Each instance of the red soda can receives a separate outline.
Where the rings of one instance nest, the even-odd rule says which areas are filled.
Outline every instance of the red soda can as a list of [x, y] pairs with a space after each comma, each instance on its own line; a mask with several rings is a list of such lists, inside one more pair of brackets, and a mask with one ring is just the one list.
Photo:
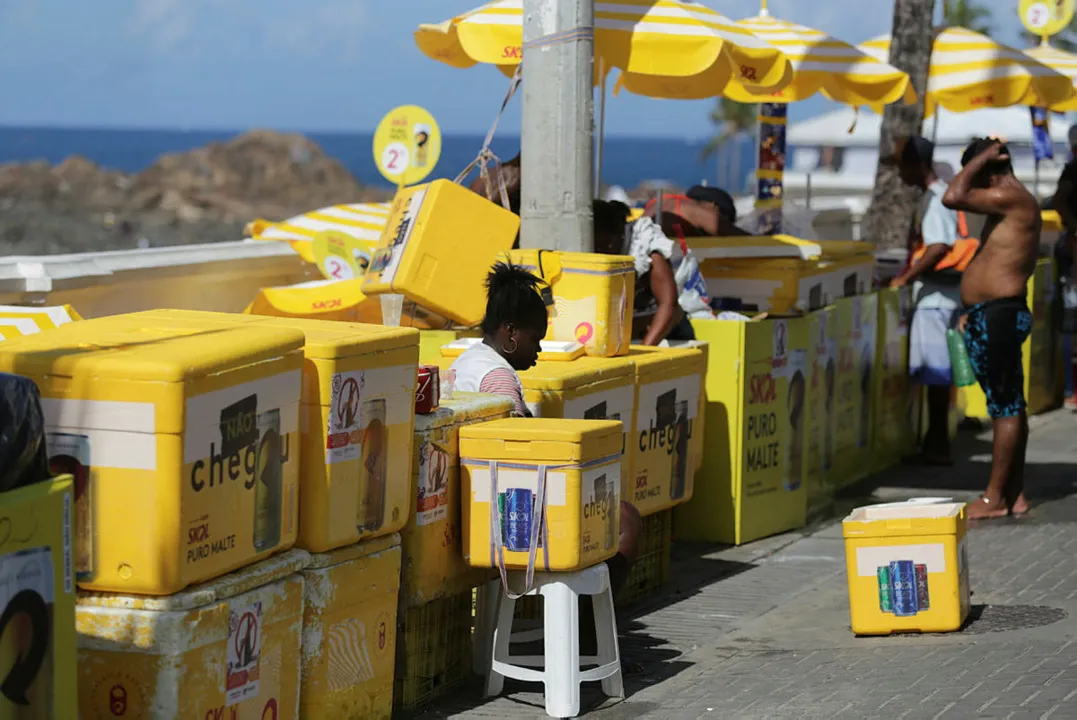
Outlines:
[[438, 409], [440, 398], [439, 367], [434, 365], [422, 365], [418, 367], [417, 380], [417, 389], [415, 399], [415, 413], [420, 414], [428, 414]]

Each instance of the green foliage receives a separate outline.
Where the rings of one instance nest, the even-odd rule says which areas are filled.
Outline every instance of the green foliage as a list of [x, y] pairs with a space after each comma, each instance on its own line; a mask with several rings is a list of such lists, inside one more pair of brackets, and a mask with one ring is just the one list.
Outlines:
[[713, 155], [728, 141], [739, 134], [754, 131], [758, 121], [758, 106], [754, 104], [748, 104], [736, 102], [724, 97], [720, 97], [715, 107], [711, 112], [710, 119], [717, 129], [717, 133], [710, 139], [702, 152], [703, 159], [707, 159]]

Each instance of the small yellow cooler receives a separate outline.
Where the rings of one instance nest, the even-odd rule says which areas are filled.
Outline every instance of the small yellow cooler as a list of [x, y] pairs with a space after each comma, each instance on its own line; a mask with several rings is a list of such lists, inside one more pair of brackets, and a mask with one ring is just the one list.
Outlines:
[[620, 469], [622, 438], [622, 424], [614, 421], [509, 418], [461, 428], [460, 443], [463, 489], [464, 558], [473, 566], [556, 571], [573, 571], [599, 563], [616, 554], [619, 536]]
[[911, 501], [858, 508], [843, 521], [852, 631], [860, 635], [882, 635], [903, 632], [947, 632], [959, 630], [969, 613], [970, 595], [966, 538], [966, 507], [964, 503], [941, 502], [937, 503]]
[[[0, 613], [6, 619], [0, 630], [0, 678], [4, 678], [4, 691], [0, 693], [0, 717], [16, 719], [76, 718], [76, 664], [75, 597], [70, 526], [73, 502], [72, 478], [67, 475], [0, 494], [0, 525], [4, 528], [0, 559]], [[19, 667], [30, 672], [19, 674]]]
[[508, 417], [513, 407], [512, 401], [505, 397], [478, 393], [454, 393], [451, 398], [444, 398], [435, 413], [415, 416], [415, 456], [412, 465], [415, 507], [402, 534], [404, 551], [402, 592], [405, 607], [415, 607], [439, 598], [474, 586], [483, 580], [464, 561], [461, 547], [459, 430], [465, 426]]
[[172, 596], [156, 598], [140, 596], [88, 593], [80, 594], [77, 607], [79, 716], [85, 720], [136, 718], [143, 720], [171, 720], [175, 718], [233, 718], [244, 720], [299, 717], [300, 656], [304, 582], [299, 572], [310, 560], [306, 551], [294, 550]]
[[388, 720], [392, 715], [397, 608], [401, 559], [400, 536], [393, 534], [311, 557], [309, 565], [302, 573], [305, 583], [299, 717], [323, 720], [349, 720], [356, 718]]
[[45, 333], [7, 341], [0, 346], [0, 371], [27, 375], [39, 385], [54, 461], [88, 474], [87, 510], [76, 525], [77, 574], [80, 587], [103, 591], [166, 595], [248, 564], [294, 544], [297, 528], [299, 457], [299, 400], [302, 383], [302, 332], [284, 328], [245, 324], [205, 332], [189, 329], [155, 329], [121, 317], [71, 323]]
[[656, 348], [633, 346], [628, 357], [636, 367], [636, 412], [630, 441], [625, 453], [631, 453], [631, 467], [634, 478], [626, 498], [644, 515], [649, 515], [691, 500], [694, 489], [695, 475], [702, 465], [703, 437], [704, 378], [707, 366], [707, 356], [699, 348]]
[[366, 295], [399, 294], [419, 305], [460, 325], [469, 327], [478, 325], [483, 318], [486, 304], [485, 279], [496, 260], [514, 245], [520, 222], [518, 216], [468, 189], [444, 179], [400, 190], [394, 199], [389, 219], [361, 289]]
[[600, 254], [530, 250], [515, 250], [510, 253], [511, 262], [522, 265], [545, 281], [551, 288], [555, 305], [549, 321], [549, 338], [560, 341], [576, 341], [584, 345], [588, 355], [602, 357], [620, 356], [628, 352], [632, 330], [635, 277], [634, 262], [632, 256], [613, 256]]

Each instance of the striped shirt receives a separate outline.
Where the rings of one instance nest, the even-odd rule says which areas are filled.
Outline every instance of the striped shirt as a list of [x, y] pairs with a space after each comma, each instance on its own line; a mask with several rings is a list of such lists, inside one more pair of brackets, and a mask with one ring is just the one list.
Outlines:
[[522, 417], [532, 417], [524, 401], [522, 384], [516, 372], [502, 356], [487, 344], [480, 342], [468, 348], [452, 365], [449, 372], [454, 375], [454, 388], [462, 392], [479, 392], [498, 395], [509, 398], [514, 404], [514, 415]]
[[480, 384], [479, 388], [480, 392], [504, 396], [510, 398], [514, 404], [514, 415], [521, 417], [530, 417], [530, 413], [527, 409], [522, 394], [522, 389], [518, 377], [514, 371], [503, 369], [494, 369], [485, 375]]

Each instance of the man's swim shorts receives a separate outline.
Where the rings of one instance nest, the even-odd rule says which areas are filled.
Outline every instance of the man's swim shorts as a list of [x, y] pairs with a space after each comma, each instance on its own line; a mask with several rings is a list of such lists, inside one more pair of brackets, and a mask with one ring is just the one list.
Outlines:
[[1031, 331], [1033, 319], [1024, 297], [1010, 297], [997, 299], [978, 304], [968, 310], [964, 337], [971, 366], [986, 397], [989, 415], [993, 418], [1010, 417], [1020, 414], [1026, 408], [1021, 346]]

